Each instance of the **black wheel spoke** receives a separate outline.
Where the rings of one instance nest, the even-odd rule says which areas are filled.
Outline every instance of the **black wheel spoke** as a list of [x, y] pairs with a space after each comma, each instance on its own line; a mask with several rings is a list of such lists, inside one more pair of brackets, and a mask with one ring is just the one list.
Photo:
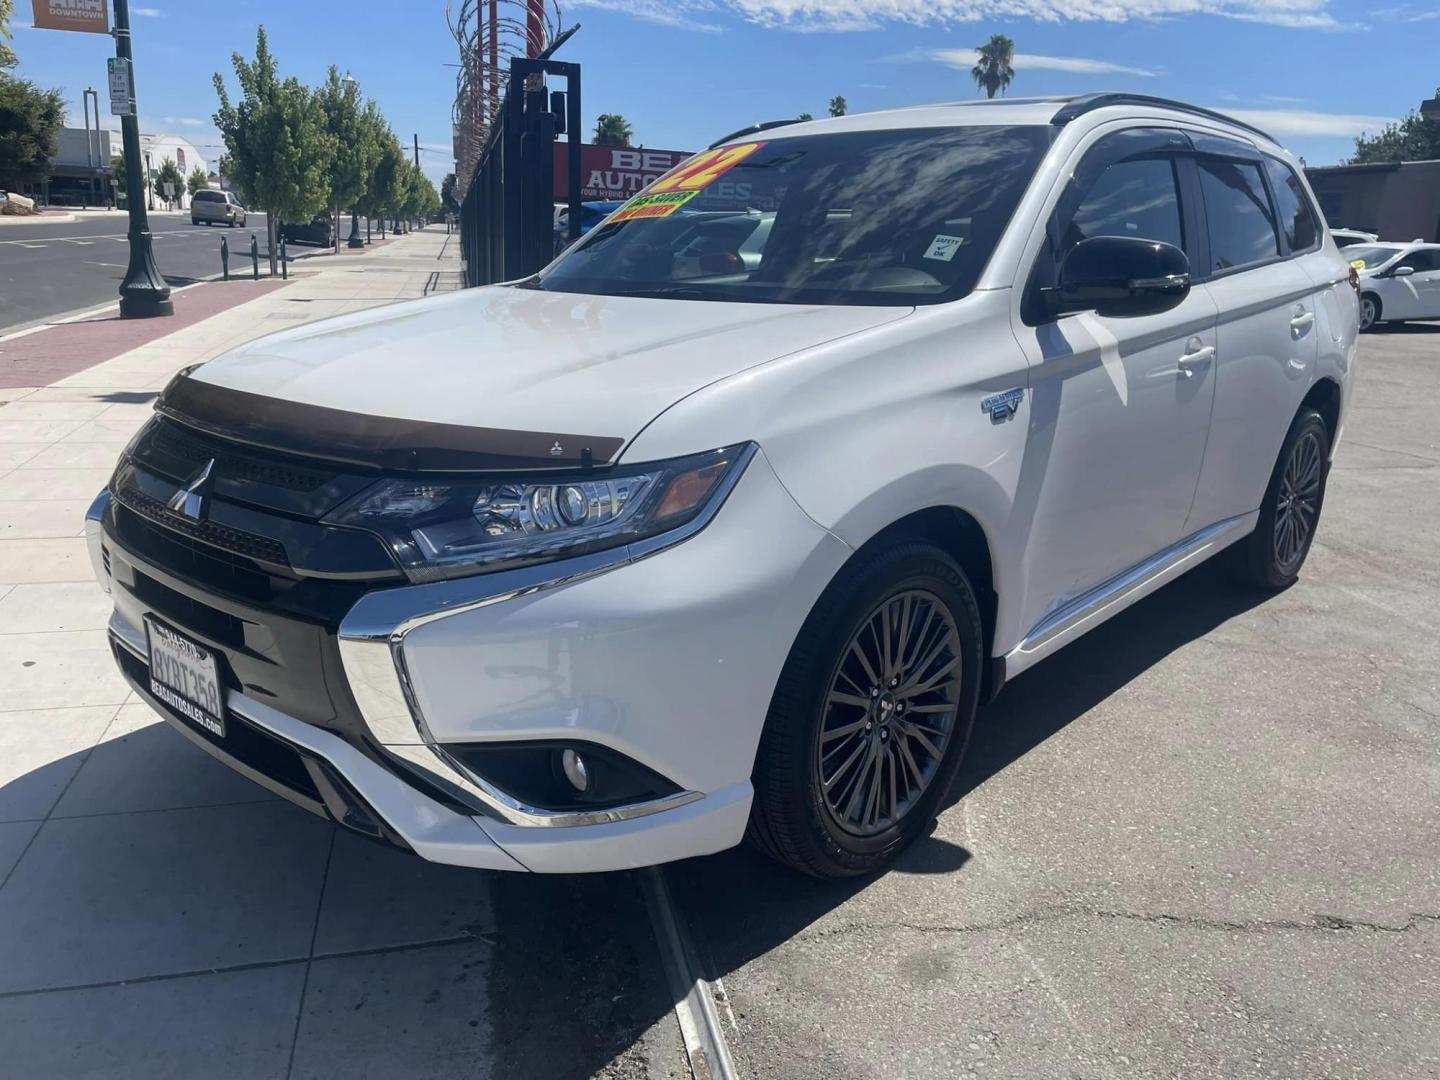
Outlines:
[[910, 589], [887, 598], [857, 625], [836, 668], [823, 707], [816, 757], [822, 797], [829, 813], [845, 830], [862, 836], [875, 835], [901, 820], [930, 787], [947, 749], [958, 710], [963, 675], [959, 632], [951, 612], [935, 595], [922, 589]]

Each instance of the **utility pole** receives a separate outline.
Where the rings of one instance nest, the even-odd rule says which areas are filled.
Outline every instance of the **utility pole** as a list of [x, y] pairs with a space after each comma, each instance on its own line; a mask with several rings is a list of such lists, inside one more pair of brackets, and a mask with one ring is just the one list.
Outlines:
[[132, 73], [130, 109], [121, 118], [122, 139], [127, 181], [129, 259], [127, 271], [120, 287], [120, 315], [126, 318], [164, 316], [172, 315], [174, 310], [169, 287], [155, 261], [142, 190], [141, 150], [133, 80], [133, 59], [128, 0], [114, 0], [116, 55]]
[[420, 166], [418, 138], [418, 133], [414, 133], [413, 140], [414, 152], [413, 154], [415, 167], [418, 170]]

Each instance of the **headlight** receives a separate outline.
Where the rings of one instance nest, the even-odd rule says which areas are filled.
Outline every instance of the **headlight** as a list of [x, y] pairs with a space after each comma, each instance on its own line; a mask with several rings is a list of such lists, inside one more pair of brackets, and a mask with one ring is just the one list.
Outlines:
[[330, 514], [327, 523], [366, 529], [383, 536], [411, 581], [424, 582], [569, 557], [667, 535], [682, 539], [709, 520], [754, 454], [754, 444], [743, 444], [688, 457], [628, 468], [596, 469], [567, 475], [381, 480]]

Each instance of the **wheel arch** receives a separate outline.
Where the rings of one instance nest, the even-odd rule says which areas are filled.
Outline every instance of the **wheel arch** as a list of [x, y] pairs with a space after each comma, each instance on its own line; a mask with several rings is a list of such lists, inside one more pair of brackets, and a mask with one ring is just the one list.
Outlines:
[[1342, 388], [1336, 380], [1327, 376], [1323, 376], [1315, 381], [1300, 404], [1300, 409], [1313, 408], [1319, 413], [1326, 424], [1332, 448], [1336, 444], [1342, 408]]
[[974, 591], [981, 618], [984, 653], [986, 662], [981, 689], [981, 702], [990, 701], [999, 690], [1004, 678], [1003, 658], [997, 662], [991, 655], [995, 635], [999, 606], [996, 566], [990, 537], [978, 518], [963, 508], [951, 505], [934, 505], [909, 512], [881, 528], [855, 550], [836, 576], [852, 563], [877, 549], [909, 540], [923, 540], [933, 543], [952, 557], [965, 573]]

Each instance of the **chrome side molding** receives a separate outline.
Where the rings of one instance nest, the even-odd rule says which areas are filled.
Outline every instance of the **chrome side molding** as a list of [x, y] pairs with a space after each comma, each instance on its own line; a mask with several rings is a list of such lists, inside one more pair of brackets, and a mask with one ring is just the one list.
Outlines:
[[1152, 592], [1224, 547], [1249, 534], [1258, 519], [1258, 510], [1223, 520], [1193, 533], [1149, 558], [1117, 574], [1064, 604], [1041, 619], [1018, 645], [1005, 656], [1005, 678], [1012, 678], [1084, 632]]

